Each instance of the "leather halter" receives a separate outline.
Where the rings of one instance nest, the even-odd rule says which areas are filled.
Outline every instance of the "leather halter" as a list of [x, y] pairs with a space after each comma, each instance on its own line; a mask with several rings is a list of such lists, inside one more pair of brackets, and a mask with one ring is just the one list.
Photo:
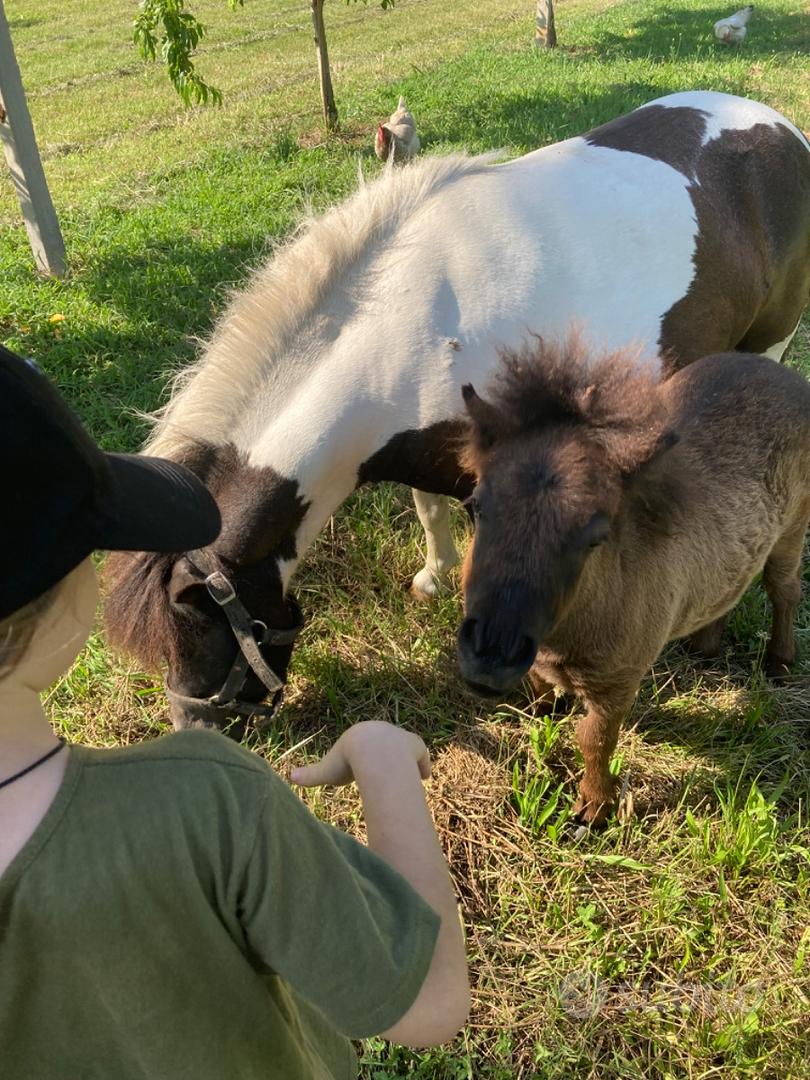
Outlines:
[[[207, 698], [197, 698], [177, 693], [166, 684], [165, 691], [171, 702], [213, 712], [215, 724], [219, 713], [258, 716], [269, 722], [275, 715], [282, 704], [284, 683], [268, 664], [262, 655], [261, 648], [266, 645], [273, 646], [289, 645], [295, 641], [303, 626], [300, 610], [295, 605], [297, 621], [292, 627], [280, 629], [268, 627], [263, 621], [252, 618], [240, 600], [231, 579], [225, 574], [214, 554], [201, 548], [185, 555], [191, 566], [203, 576], [203, 583], [212, 599], [221, 607], [227, 618], [239, 648], [228, 675], [219, 691]], [[273, 697], [270, 704], [253, 703], [241, 700], [238, 695], [243, 691], [249, 668], [254, 672]]]

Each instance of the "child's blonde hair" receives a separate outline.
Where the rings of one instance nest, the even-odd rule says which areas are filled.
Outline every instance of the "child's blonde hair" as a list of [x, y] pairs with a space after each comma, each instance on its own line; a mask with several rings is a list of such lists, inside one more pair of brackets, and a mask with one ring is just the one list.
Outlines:
[[30, 603], [0, 621], [0, 679], [4, 678], [12, 672], [25, 653], [42, 618], [53, 602], [61, 586], [61, 582]]

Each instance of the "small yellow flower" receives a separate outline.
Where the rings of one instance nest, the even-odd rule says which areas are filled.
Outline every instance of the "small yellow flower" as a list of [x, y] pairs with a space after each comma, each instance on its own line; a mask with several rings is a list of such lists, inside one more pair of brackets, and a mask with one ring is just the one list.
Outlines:
[[55, 313], [49, 317], [49, 321], [51, 324], [62, 323], [65, 319], [65, 315], [60, 313]]

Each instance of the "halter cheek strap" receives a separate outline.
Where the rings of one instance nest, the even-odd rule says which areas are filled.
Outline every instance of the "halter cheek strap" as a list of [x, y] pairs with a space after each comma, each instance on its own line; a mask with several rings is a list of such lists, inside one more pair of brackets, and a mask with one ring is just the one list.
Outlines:
[[[187, 558], [192, 567], [204, 575], [203, 582], [213, 600], [221, 607], [227, 618], [239, 646], [239, 650], [223, 685], [219, 691], [208, 698], [196, 698], [180, 694], [166, 686], [166, 693], [170, 701], [212, 713], [212, 722], [217, 724], [221, 712], [260, 716], [268, 720], [274, 717], [282, 701], [284, 683], [267, 663], [261, 652], [262, 645], [278, 646], [293, 644], [304, 624], [301, 618], [293, 627], [277, 629], [268, 627], [263, 621], [253, 619], [238, 597], [235, 587], [222, 570], [215, 556], [204, 548], [187, 554]], [[242, 701], [237, 697], [243, 689], [250, 668], [274, 697], [269, 705]]]

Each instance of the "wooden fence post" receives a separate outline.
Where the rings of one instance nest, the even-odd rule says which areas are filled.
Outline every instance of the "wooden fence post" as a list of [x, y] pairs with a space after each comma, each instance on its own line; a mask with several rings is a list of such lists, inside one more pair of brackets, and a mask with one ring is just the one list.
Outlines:
[[19, 200], [33, 253], [39, 269], [52, 276], [61, 277], [66, 273], [65, 248], [58, 221], [50, 196], [38, 149], [6, 16], [0, 0], [0, 132], [5, 156]]
[[535, 34], [534, 43], [536, 48], [554, 48], [557, 44], [557, 39], [555, 25], [553, 0], [537, 0]]

